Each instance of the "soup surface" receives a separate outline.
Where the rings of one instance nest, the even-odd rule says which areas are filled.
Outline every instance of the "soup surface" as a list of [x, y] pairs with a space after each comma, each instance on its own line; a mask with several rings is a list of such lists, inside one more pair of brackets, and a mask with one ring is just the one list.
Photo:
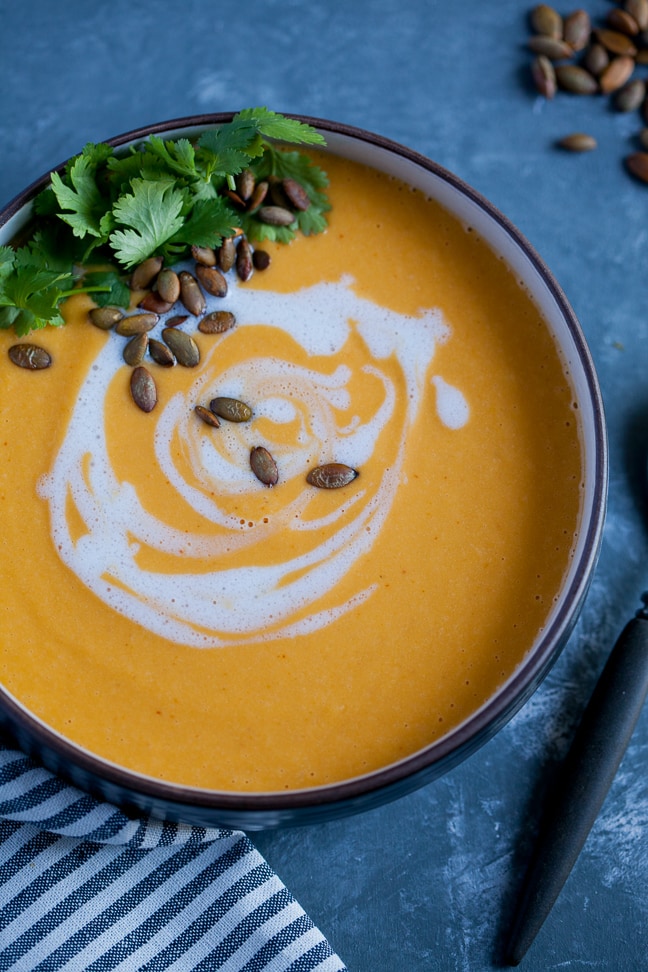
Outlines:
[[[180, 327], [194, 336], [202, 356], [197, 368], [147, 366], [156, 379], [159, 403], [148, 415], [133, 405], [122, 351], [126, 339], [88, 324], [89, 297], [76, 297], [66, 305], [67, 326], [28, 336], [52, 353], [52, 367], [33, 373], [13, 366], [5, 353], [16, 337], [1, 333], [0, 462], [0, 680], [19, 701], [64, 735], [115, 763], [170, 781], [228, 791], [277, 791], [343, 780], [394, 762], [448, 732], [483, 704], [516, 669], [546, 621], [569, 563], [581, 499], [581, 450], [570, 381], [540, 313], [505, 265], [478, 236], [435, 203], [389, 177], [327, 154], [332, 209], [327, 233], [270, 249], [272, 265], [243, 284], [230, 277], [229, 294], [208, 304], [235, 313], [236, 327], [218, 336], [198, 333], [192, 316]], [[216, 396], [232, 396], [253, 408], [250, 421], [209, 427], [194, 412]], [[360, 473], [340, 489], [315, 488], [305, 480], [310, 468], [335, 460]], [[278, 465], [277, 485], [265, 487], [250, 469], [250, 449], [266, 447]]]

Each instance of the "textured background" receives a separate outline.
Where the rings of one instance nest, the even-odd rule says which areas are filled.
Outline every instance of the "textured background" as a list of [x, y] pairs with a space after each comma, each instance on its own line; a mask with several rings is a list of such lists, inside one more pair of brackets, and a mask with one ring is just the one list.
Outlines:
[[[539, 692], [498, 736], [448, 776], [385, 808], [326, 825], [254, 836], [257, 845], [354, 972], [487, 972], [498, 967], [498, 951], [532, 843], [544, 795], [615, 637], [635, 610], [648, 579], [647, 521], [644, 506], [648, 405], [648, 273], [648, 188], [625, 175], [622, 158], [635, 147], [640, 118], [613, 112], [606, 100], [563, 95], [546, 104], [529, 85], [527, 4], [516, 0], [474, 3], [469, 0], [353, 0], [271, 0], [228, 5], [160, 0], [20, 0], [0, 0], [0, 204], [84, 145], [157, 120], [263, 104], [278, 110], [332, 118], [373, 130], [424, 153], [472, 184], [517, 224], [553, 270], [580, 319], [599, 374], [608, 417], [611, 458], [609, 511], [600, 561], [583, 614], [568, 645]], [[523, 965], [530, 972], [564, 969], [634, 972], [648, 968], [648, 712], [644, 712], [603, 811], [559, 900]], [[597, 152], [576, 157], [555, 150], [554, 139], [575, 130], [587, 130], [600, 141]], [[609, 2], [583, 3], [594, 18], [603, 18]]]

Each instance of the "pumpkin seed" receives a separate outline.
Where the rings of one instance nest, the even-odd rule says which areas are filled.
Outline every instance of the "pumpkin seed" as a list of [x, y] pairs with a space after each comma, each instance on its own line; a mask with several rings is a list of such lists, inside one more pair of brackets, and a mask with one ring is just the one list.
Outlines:
[[204, 313], [206, 306], [206, 300], [195, 277], [188, 271], [184, 271], [179, 272], [180, 292], [180, 300], [187, 310], [194, 316], [199, 316]]
[[250, 245], [247, 239], [244, 236], [239, 242], [237, 249], [236, 266], [237, 276], [244, 282], [250, 279], [253, 273], [252, 252]]
[[209, 409], [201, 405], [195, 405], [194, 411], [203, 422], [215, 428], [220, 428], [220, 422], [217, 416]]
[[608, 13], [606, 17], [606, 22], [612, 29], [633, 37], [639, 33], [639, 27], [634, 17], [626, 10], [619, 8], [613, 8]]
[[235, 323], [235, 318], [234, 314], [228, 311], [213, 311], [202, 318], [198, 325], [198, 330], [203, 333], [208, 334], [216, 334], [223, 333], [233, 327]]
[[618, 56], [612, 60], [608, 66], [602, 73], [599, 79], [601, 91], [608, 94], [620, 88], [628, 81], [634, 70], [635, 63], [632, 57], [628, 56]]
[[256, 185], [253, 193], [248, 203], [248, 210], [252, 212], [259, 208], [266, 198], [269, 188], [269, 183], [266, 181], [261, 181]]
[[165, 343], [173, 353], [179, 364], [185, 367], [193, 367], [197, 366], [200, 360], [200, 352], [198, 346], [192, 337], [185, 332], [172, 328], [164, 328], [162, 332], [162, 337]]
[[146, 312], [123, 317], [115, 327], [115, 331], [122, 336], [130, 337], [136, 334], [146, 332], [152, 330], [158, 322], [158, 315], [154, 313]]
[[645, 82], [641, 79], [637, 78], [628, 82], [616, 91], [614, 95], [614, 107], [621, 112], [629, 112], [636, 111], [643, 103], [646, 93], [646, 87]]
[[122, 354], [125, 363], [133, 367], [141, 364], [147, 351], [149, 340], [147, 331], [133, 336], [125, 345]]
[[582, 51], [587, 45], [591, 35], [591, 20], [589, 14], [584, 10], [580, 9], [574, 11], [566, 17], [564, 22], [563, 37], [564, 41], [567, 42], [574, 51]]
[[633, 57], [637, 54], [637, 49], [632, 40], [626, 35], [618, 31], [603, 28], [596, 31], [596, 36], [599, 42], [612, 54]]
[[88, 316], [91, 323], [100, 329], [105, 330], [109, 330], [123, 318], [124, 314], [120, 308], [112, 306], [105, 306], [91, 309]]
[[637, 24], [640, 31], [644, 31], [648, 26], [648, 0], [625, 0], [623, 5], [625, 10], [633, 17]]
[[175, 315], [167, 319], [165, 323], [166, 327], [176, 327], [182, 324], [188, 319], [188, 315], [184, 315]]
[[253, 472], [259, 481], [266, 486], [274, 486], [278, 481], [278, 468], [274, 459], [268, 450], [261, 446], [257, 446], [252, 449], [250, 455], [250, 465]]
[[564, 137], [557, 142], [558, 146], [572, 152], [578, 152], [591, 151], [597, 147], [597, 142], [593, 137], [585, 133], [573, 133]]
[[133, 369], [130, 380], [131, 395], [136, 405], [143, 411], [147, 413], [153, 410], [157, 403], [157, 391], [154, 379], [144, 366], [140, 365]]
[[52, 360], [51, 355], [42, 347], [32, 343], [23, 342], [19, 344], [13, 345], [8, 349], [8, 355], [11, 361], [19, 367], [28, 370], [43, 370], [51, 366]]
[[584, 67], [595, 77], [599, 77], [608, 65], [610, 60], [609, 54], [604, 46], [596, 42], [589, 46], [584, 56], [583, 63]]
[[555, 69], [558, 86], [562, 89], [573, 94], [586, 95], [595, 93], [598, 89], [598, 85], [597, 81], [586, 69], [579, 66], [578, 65], [558, 65]]
[[637, 178], [644, 182], [648, 182], [648, 152], [636, 152], [627, 156], [625, 161], [629, 172]]
[[173, 302], [169, 302], [162, 299], [160, 295], [153, 291], [151, 291], [139, 302], [138, 307], [144, 310], [160, 315], [169, 311]]
[[565, 60], [573, 56], [573, 49], [563, 40], [544, 35], [535, 35], [529, 39], [528, 44], [529, 49], [537, 54], [541, 54], [547, 57], [552, 61]]
[[252, 416], [252, 410], [250, 406], [239, 400], [230, 397], [220, 396], [211, 400], [209, 407], [211, 411], [218, 416], [228, 421], [239, 423], [249, 421]]
[[[172, 367], [175, 363], [175, 359], [173, 354], [169, 347], [164, 343], [156, 339], [150, 339], [148, 346], [149, 353], [152, 359], [159, 365], [165, 367]], [[172, 332], [176, 334], [181, 332]]]
[[559, 13], [552, 7], [546, 4], [539, 4], [532, 9], [530, 15], [530, 23], [531, 27], [536, 33], [556, 38], [561, 38], [563, 34], [563, 20]]
[[253, 265], [256, 270], [263, 271], [269, 267], [271, 260], [270, 254], [266, 251], [262, 249], [255, 249], [252, 255], [252, 259]]
[[163, 265], [163, 258], [158, 256], [148, 258], [135, 268], [131, 277], [130, 286], [131, 290], [138, 290], [145, 289], [150, 285], [161, 269]]
[[255, 178], [254, 173], [249, 169], [247, 168], [242, 170], [236, 178], [236, 186], [239, 197], [245, 202], [249, 201], [253, 193], [255, 186]]
[[218, 265], [223, 272], [228, 272], [234, 265], [236, 257], [236, 247], [232, 238], [225, 238], [222, 243], [218, 251]]
[[192, 255], [196, 262], [206, 266], [215, 266], [217, 261], [216, 251], [210, 247], [193, 245], [191, 249]]
[[557, 86], [555, 70], [551, 61], [544, 55], [538, 55], [533, 61], [531, 67], [532, 77], [536, 88], [543, 97], [550, 99], [554, 97], [556, 92]]
[[287, 177], [282, 180], [282, 186], [289, 201], [296, 210], [304, 211], [308, 209], [311, 201], [309, 195], [302, 185], [293, 178]]
[[316, 487], [324, 489], [333, 489], [340, 488], [349, 484], [359, 475], [358, 471], [343, 463], [331, 462], [314, 468], [309, 471], [306, 477], [308, 483]]
[[292, 224], [295, 220], [295, 216], [289, 209], [276, 205], [260, 206], [257, 214], [260, 221], [269, 225], [282, 226], [287, 226]]
[[210, 294], [214, 296], [221, 297], [226, 296], [228, 289], [227, 281], [222, 273], [215, 267], [207, 267], [197, 263], [195, 272], [198, 279], [203, 288]]
[[164, 268], [159, 274], [156, 283], [156, 289], [161, 299], [171, 305], [179, 299], [180, 295], [180, 282], [177, 273], [171, 268]]

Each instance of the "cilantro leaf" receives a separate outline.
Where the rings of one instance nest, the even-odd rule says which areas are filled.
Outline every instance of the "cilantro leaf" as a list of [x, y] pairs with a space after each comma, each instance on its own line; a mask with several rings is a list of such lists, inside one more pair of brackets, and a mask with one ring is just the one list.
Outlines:
[[264, 107], [259, 107], [241, 110], [233, 120], [252, 121], [260, 134], [266, 137], [286, 142], [317, 145], [325, 145], [325, 138], [310, 125], [274, 112]]
[[9, 261], [6, 252], [7, 248], [3, 248], [2, 259], [3, 271], [0, 294], [0, 328], [12, 327], [20, 337], [33, 329], [42, 327], [48, 324], [58, 325], [64, 323], [58, 308], [63, 292], [62, 286], [72, 282], [71, 273], [52, 270], [32, 264], [29, 252], [24, 248], [15, 252], [11, 266], [11, 273], [6, 272]]
[[116, 270], [95, 270], [84, 273], [82, 280], [82, 284], [79, 290], [92, 294], [94, 301], [100, 306], [108, 305], [122, 307], [128, 307], [131, 296], [131, 291], [122, 276]]
[[142, 179], [134, 179], [131, 184], [132, 192], [121, 196], [113, 207], [113, 214], [118, 224], [123, 224], [130, 228], [124, 230], [118, 229], [111, 233], [109, 241], [119, 261], [128, 269], [138, 264], [161, 248], [182, 226], [186, 199], [183, 191], [174, 187], [173, 181], [148, 182]]
[[67, 184], [57, 172], [52, 172], [51, 176], [52, 188], [61, 209], [60, 218], [71, 226], [75, 236], [82, 238], [89, 234], [95, 237], [101, 237], [100, 221], [105, 209], [105, 202], [97, 186], [95, 179], [96, 168], [93, 164], [92, 158], [88, 155], [79, 155], [71, 164], [69, 170], [69, 178], [71, 185]]

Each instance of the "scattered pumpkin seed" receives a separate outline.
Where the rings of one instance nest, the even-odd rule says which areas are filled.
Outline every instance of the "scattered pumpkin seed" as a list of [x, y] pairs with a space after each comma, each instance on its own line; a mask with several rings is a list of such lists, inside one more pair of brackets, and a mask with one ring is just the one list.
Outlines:
[[541, 34], [530, 37], [528, 42], [528, 46], [531, 51], [537, 54], [541, 54], [547, 57], [552, 61], [565, 60], [569, 59], [574, 53], [570, 45], [561, 39], [556, 38]]
[[120, 308], [112, 306], [105, 306], [90, 309], [88, 316], [91, 323], [102, 330], [109, 330], [123, 318], [124, 314]]
[[565, 19], [564, 23], [563, 36], [564, 41], [569, 44], [573, 51], [580, 51], [585, 49], [589, 41], [591, 33], [591, 20], [589, 14], [584, 9], [578, 9], [569, 14]]
[[245, 202], [249, 201], [253, 193], [256, 181], [254, 173], [248, 168], [242, 170], [236, 178], [236, 186], [239, 197]]
[[248, 211], [253, 212], [261, 206], [267, 196], [269, 188], [269, 183], [266, 181], [260, 181], [256, 186], [248, 204]]
[[584, 67], [595, 77], [599, 77], [608, 65], [610, 60], [609, 54], [605, 47], [596, 42], [589, 46], [584, 56], [583, 63]]
[[145, 312], [123, 317], [115, 326], [115, 331], [122, 336], [130, 337], [136, 334], [146, 332], [152, 330], [158, 322], [158, 315], [150, 312]]
[[327, 489], [336, 489], [347, 485], [353, 481], [359, 475], [358, 471], [342, 463], [332, 462], [315, 467], [309, 471], [306, 477], [308, 483], [318, 488]]
[[211, 411], [218, 416], [228, 421], [239, 423], [249, 421], [253, 414], [250, 406], [239, 400], [230, 397], [220, 396], [211, 400], [209, 407]]
[[192, 255], [196, 262], [206, 266], [215, 266], [217, 262], [217, 258], [215, 250], [210, 247], [193, 245], [191, 249]]
[[149, 339], [147, 331], [133, 336], [125, 345], [122, 354], [125, 363], [132, 367], [136, 367], [142, 363], [148, 347]]
[[176, 327], [182, 324], [188, 319], [188, 315], [175, 315], [167, 319], [165, 323], [166, 327]]
[[236, 246], [232, 238], [225, 238], [222, 243], [218, 251], [217, 258], [218, 265], [223, 272], [228, 272], [234, 265], [236, 257]]
[[530, 13], [530, 23], [531, 27], [536, 33], [545, 35], [556, 38], [561, 38], [563, 35], [563, 20], [560, 14], [552, 7], [546, 4], [539, 4], [532, 9]]
[[200, 360], [200, 352], [198, 346], [192, 337], [188, 334], [180, 330], [173, 328], [164, 328], [162, 332], [162, 339], [171, 351], [179, 364], [185, 367], [193, 367], [197, 366]]
[[184, 270], [179, 273], [180, 291], [180, 300], [189, 313], [195, 316], [199, 316], [204, 313], [206, 306], [206, 300], [195, 277], [188, 271]]
[[596, 149], [597, 145], [596, 139], [591, 135], [584, 133], [573, 133], [560, 139], [557, 144], [561, 148], [574, 152], [579, 152], [590, 151]]
[[311, 201], [307, 192], [303, 186], [293, 178], [287, 177], [282, 180], [282, 187], [289, 201], [296, 210], [304, 211], [309, 208]]
[[131, 394], [134, 402], [141, 410], [147, 413], [153, 410], [157, 403], [157, 391], [154, 379], [150, 373], [142, 364], [133, 369], [131, 373], [130, 384]]
[[546, 56], [541, 54], [535, 57], [531, 66], [532, 77], [536, 88], [541, 95], [548, 99], [552, 99], [556, 95], [557, 84], [555, 70], [553, 64]]
[[278, 468], [274, 459], [268, 450], [261, 446], [257, 446], [252, 449], [250, 455], [250, 465], [253, 472], [259, 481], [267, 486], [274, 486], [278, 481]]
[[138, 307], [144, 310], [161, 315], [168, 312], [172, 308], [172, 303], [164, 300], [154, 291], [149, 291], [139, 303]]
[[252, 252], [250, 245], [247, 239], [244, 236], [240, 241], [237, 248], [236, 265], [236, 272], [240, 280], [244, 282], [250, 279], [253, 273]]
[[235, 318], [234, 314], [228, 311], [213, 311], [202, 318], [198, 325], [198, 329], [201, 333], [210, 334], [216, 334], [223, 333], [232, 328], [235, 323]]
[[32, 343], [24, 342], [9, 347], [8, 351], [8, 355], [11, 361], [19, 367], [28, 370], [43, 370], [51, 366], [52, 362], [52, 358], [48, 351], [38, 345]]
[[195, 405], [194, 411], [203, 422], [211, 427], [218, 428], [220, 427], [220, 421], [214, 412], [202, 405]]
[[624, 5], [625, 10], [633, 17], [637, 24], [640, 31], [644, 31], [648, 26], [648, 0], [625, 0]]
[[149, 258], [135, 268], [131, 277], [130, 284], [131, 290], [137, 290], [146, 289], [150, 285], [161, 269], [163, 265], [163, 257], [155, 256]]
[[258, 211], [257, 215], [260, 221], [269, 225], [282, 226], [287, 226], [292, 224], [295, 220], [294, 214], [288, 209], [278, 205], [269, 205], [267, 206], [261, 206]]
[[598, 40], [611, 54], [634, 57], [637, 52], [637, 48], [631, 39], [626, 35], [618, 31], [602, 28], [595, 31]]
[[206, 291], [213, 296], [222, 297], [226, 296], [228, 289], [227, 281], [221, 271], [215, 267], [207, 267], [197, 263], [195, 272], [199, 282]]
[[179, 299], [180, 295], [180, 282], [177, 273], [171, 268], [167, 267], [160, 271], [156, 283], [156, 289], [161, 299], [171, 305]]
[[[158, 365], [165, 367], [171, 367], [175, 365], [175, 358], [171, 350], [168, 345], [156, 339], [151, 338], [148, 345], [148, 350], [151, 357]], [[182, 333], [173, 331], [171, 333]]]
[[642, 104], [646, 95], [646, 87], [645, 83], [642, 79], [636, 78], [629, 81], [614, 93], [613, 104], [617, 111], [624, 112], [636, 111]]
[[584, 68], [577, 65], [569, 64], [567, 65], [557, 65], [555, 69], [558, 86], [563, 90], [578, 95], [587, 95], [594, 94], [598, 89], [598, 84], [596, 79]]
[[628, 81], [634, 70], [635, 65], [632, 56], [621, 55], [611, 60], [609, 65], [602, 73], [599, 79], [599, 84], [602, 92], [608, 94], [620, 88]]
[[626, 10], [616, 7], [607, 12], [606, 21], [611, 28], [632, 37], [639, 33], [639, 27], [634, 17]]
[[626, 157], [625, 162], [628, 169], [631, 174], [640, 180], [648, 183], [648, 152], [635, 152]]

